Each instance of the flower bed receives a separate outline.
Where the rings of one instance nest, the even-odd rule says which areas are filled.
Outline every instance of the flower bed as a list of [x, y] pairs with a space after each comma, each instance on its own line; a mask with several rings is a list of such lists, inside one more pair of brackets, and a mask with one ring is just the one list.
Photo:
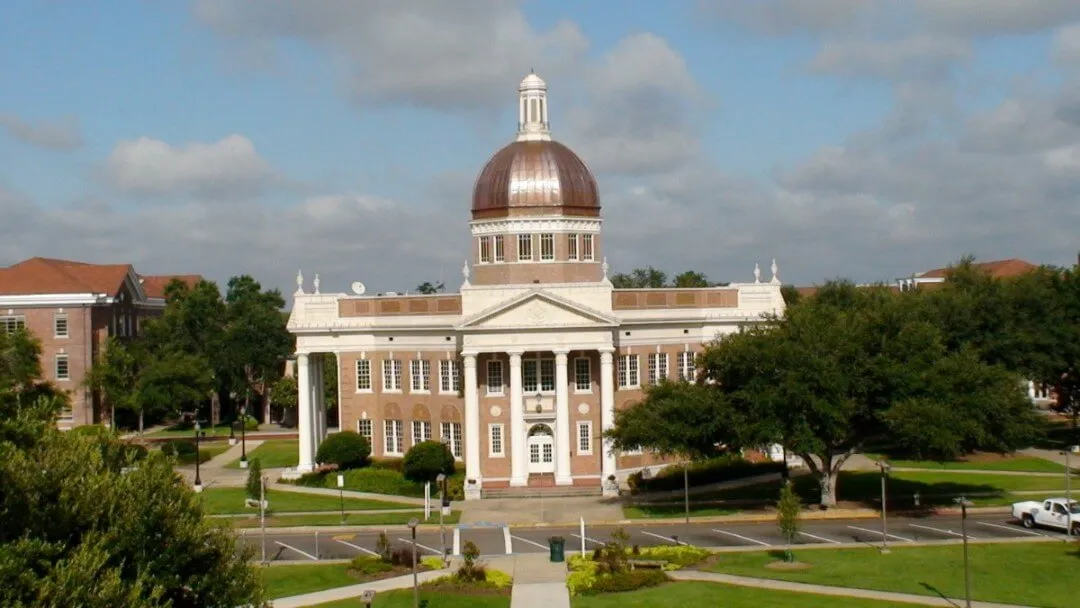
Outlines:
[[[571, 595], [588, 595], [629, 591], [662, 584], [670, 579], [665, 572], [678, 569], [700, 562], [712, 554], [701, 548], [686, 545], [649, 547], [640, 550], [637, 546], [626, 548], [626, 533], [617, 528], [605, 546], [586, 556], [576, 555], [570, 557], [568, 561], [570, 572], [567, 583]], [[663, 567], [655, 569], [633, 569], [633, 562], [661, 562]]]

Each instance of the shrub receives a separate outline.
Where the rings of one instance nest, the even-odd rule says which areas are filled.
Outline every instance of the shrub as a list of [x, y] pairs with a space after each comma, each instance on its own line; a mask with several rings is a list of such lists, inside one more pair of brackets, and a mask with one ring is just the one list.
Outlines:
[[435, 556], [426, 556], [421, 558], [420, 559], [420, 564], [424, 567], [431, 570], [439, 570], [445, 567], [443, 558]]
[[413, 547], [398, 546], [393, 548], [390, 555], [390, 563], [395, 566], [404, 566], [411, 567], [414, 553]]
[[600, 551], [600, 557], [596, 560], [598, 563], [598, 573], [603, 574], [616, 574], [628, 570], [628, 558], [626, 546], [629, 537], [620, 526], [611, 533], [611, 538], [607, 543]]
[[249, 461], [248, 475], [246, 483], [246, 492], [248, 497], [254, 500], [260, 500], [262, 495], [261, 474], [261, 464], [260, 459], [256, 458]]
[[384, 469], [363, 468], [345, 471], [345, 488], [355, 491], [416, 497], [423, 497], [423, 487], [417, 484], [406, 481], [400, 472]]
[[100, 424], [92, 424], [75, 427], [68, 432], [70, 436], [88, 436], [95, 437], [109, 435], [110, 431], [108, 428]]
[[[709, 460], [691, 463], [687, 472], [690, 486], [695, 486], [749, 477], [764, 474], [781, 472], [784, 468], [784, 463], [774, 462], [751, 462], [736, 454], [728, 454]], [[640, 492], [663, 491], [682, 489], [684, 485], [682, 464], [667, 467], [651, 478], [645, 480], [639, 471], [628, 478], [628, 484], [632, 491]]]
[[455, 471], [455, 462], [449, 446], [441, 442], [435, 441], [425, 441], [415, 445], [406, 453], [403, 463], [403, 472], [405, 479], [419, 483], [434, 482], [439, 474], [452, 475]]
[[403, 458], [381, 458], [379, 459], [374, 459], [370, 462], [370, 466], [373, 468], [397, 471], [400, 472], [403, 470]]
[[580, 594], [587, 595], [593, 595], [603, 593], [613, 593], [626, 592], [659, 585], [670, 580], [665, 572], [661, 570], [631, 570], [604, 576], [597, 576], [592, 585], [583, 589]]
[[351, 431], [342, 431], [328, 436], [319, 446], [316, 457], [317, 461], [321, 464], [336, 464], [339, 469], [352, 469], [366, 466], [372, 449], [366, 438], [358, 433]]
[[504, 589], [512, 586], [513, 581], [512, 577], [508, 574], [498, 570], [486, 570], [486, 582], [497, 589]]
[[382, 560], [388, 563], [391, 561], [392, 551], [392, 547], [386, 532], [380, 532], [377, 540], [376, 551]]
[[[246, 432], [257, 431], [259, 427], [259, 421], [254, 417], [249, 415], [243, 418], [243, 427]], [[231, 425], [235, 431], [240, 431], [241, 419], [238, 417]]]
[[487, 572], [485, 566], [477, 562], [479, 555], [478, 547], [472, 541], [466, 541], [462, 547], [463, 564], [459, 568], [456, 575], [456, 579], [460, 582], [467, 583], [478, 583], [486, 581], [487, 577]]
[[647, 547], [639, 550], [641, 559], [666, 561], [669, 565], [665, 566], [665, 570], [673, 570], [692, 565], [698, 563], [712, 554], [706, 550], [692, 545], [666, 546]]
[[194, 456], [196, 453], [196, 448], [193, 440], [171, 440], [162, 444], [160, 448], [161, 452], [167, 456]]
[[349, 563], [349, 570], [350, 570], [361, 576], [371, 576], [391, 571], [393, 567], [390, 563], [382, 560], [378, 557], [370, 556], [357, 556]]

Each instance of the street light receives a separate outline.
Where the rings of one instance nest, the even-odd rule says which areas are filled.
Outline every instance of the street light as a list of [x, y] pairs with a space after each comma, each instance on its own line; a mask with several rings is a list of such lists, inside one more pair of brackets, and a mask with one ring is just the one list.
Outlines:
[[955, 498], [955, 502], [960, 505], [962, 512], [962, 528], [963, 546], [965, 579], [965, 604], [966, 608], [971, 608], [971, 588], [967, 531], [966, 530], [966, 524], [967, 508], [974, 505], [972, 502], [963, 497]]
[[440, 526], [440, 540], [444, 561], [448, 555], [449, 549], [446, 544], [445, 530], [444, 525], [444, 511], [446, 504], [446, 498], [445, 487], [446, 475], [440, 472], [436, 478], [440, 494], [439, 524]]
[[887, 477], [892, 467], [885, 461], [878, 461], [881, 472], [881, 496], [882, 506], [881, 510], [882, 518], [882, 545], [881, 552], [886, 554], [890, 552], [888, 545], [887, 520], [887, 496], [886, 489]]
[[407, 525], [411, 531], [412, 541], [412, 563], [413, 579], [414, 601], [414, 608], [419, 608], [419, 594], [418, 585], [417, 562], [416, 528], [420, 521], [416, 518], [411, 518]]
[[240, 462], [240, 468], [244, 469], [248, 468], [248, 461], [246, 455], [246, 449], [245, 436], [247, 412], [247, 406], [245, 403], [241, 408], [241, 440], [242, 452]]
[[202, 487], [200, 471], [200, 444], [201, 426], [196, 417], [194, 425], [195, 434], [196, 460], [196, 473], [194, 483], [194, 491], [197, 493], [202, 491]]

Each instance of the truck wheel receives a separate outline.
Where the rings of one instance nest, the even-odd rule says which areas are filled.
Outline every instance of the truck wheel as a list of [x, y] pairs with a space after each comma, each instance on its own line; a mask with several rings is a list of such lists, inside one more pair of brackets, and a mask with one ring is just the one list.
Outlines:
[[1024, 514], [1021, 521], [1024, 528], [1030, 529], [1035, 527], [1035, 524], [1033, 516], [1029, 514]]
[[1074, 522], [1072, 525], [1072, 536], [1080, 536], [1080, 522]]

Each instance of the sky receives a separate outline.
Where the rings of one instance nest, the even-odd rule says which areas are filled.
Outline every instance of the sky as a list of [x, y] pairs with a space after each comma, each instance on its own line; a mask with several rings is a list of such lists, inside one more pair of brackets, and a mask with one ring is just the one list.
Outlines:
[[595, 173], [600, 187], [606, 256], [614, 273], [650, 264], [671, 274], [696, 269], [716, 281], [752, 281], [755, 262], [765, 269], [776, 259], [781, 280], [804, 286], [839, 277], [862, 282], [891, 280], [974, 256], [982, 260], [1021, 258], [1035, 263], [1072, 264], [1080, 245], [1080, 2], [1072, 0], [513, 0], [161, 0], [63, 1], [6, 0], [0, 24], [0, 266], [37, 256], [134, 265], [143, 274], [198, 273], [221, 283], [241, 273], [291, 294], [297, 272], [320, 275], [322, 292], [345, 292], [354, 280], [374, 291], [407, 291], [428, 280], [456, 291], [467, 252], [472, 183], [489, 156], [515, 137], [517, 84], [532, 69], [548, 82], [552, 136], [575, 150]]

